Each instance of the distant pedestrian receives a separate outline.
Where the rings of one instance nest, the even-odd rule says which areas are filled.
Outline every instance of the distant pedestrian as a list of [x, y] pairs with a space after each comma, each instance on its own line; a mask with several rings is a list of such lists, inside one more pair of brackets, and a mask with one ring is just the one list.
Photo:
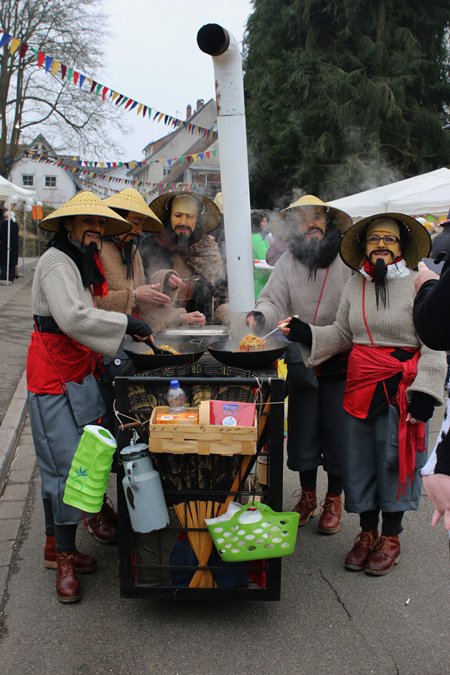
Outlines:
[[18, 263], [19, 241], [19, 230], [14, 211], [6, 209], [3, 213], [0, 224], [0, 280], [7, 281], [13, 283], [16, 276], [16, 267]]

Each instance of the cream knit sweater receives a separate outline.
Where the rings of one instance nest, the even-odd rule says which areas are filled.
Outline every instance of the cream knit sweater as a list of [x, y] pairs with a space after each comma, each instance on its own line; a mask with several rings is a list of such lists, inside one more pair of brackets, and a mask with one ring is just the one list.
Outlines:
[[334, 321], [344, 286], [353, 273], [344, 263], [338, 254], [329, 267], [317, 269], [315, 281], [310, 279], [308, 268], [294, 257], [288, 249], [278, 260], [267, 283], [260, 294], [256, 306], [256, 310], [262, 312], [265, 318], [264, 332], [276, 327], [277, 323], [288, 316], [296, 314], [305, 322], [312, 323], [318, 305], [315, 325], [326, 325]]
[[61, 331], [92, 350], [112, 356], [116, 353], [125, 334], [127, 319], [125, 314], [101, 310], [94, 307], [94, 301], [90, 290], [83, 287], [80, 274], [74, 262], [64, 253], [54, 248], [49, 248], [41, 257], [37, 265], [32, 286], [32, 310], [35, 315], [53, 317]]
[[[447, 367], [445, 353], [432, 350], [421, 343], [416, 333], [413, 322], [413, 305], [415, 294], [413, 282], [414, 274], [410, 272], [408, 276], [387, 280], [388, 304], [385, 309], [382, 305], [377, 309], [376, 304], [375, 285], [367, 279], [365, 285], [365, 313], [374, 344], [378, 346], [407, 347], [420, 348], [420, 356], [417, 376], [407, 393], [418, 391], [426, 393], [434, 397], [437, 405], [443, 404], [443, 391]], [[363, 320], [362, 303], [362, 293], [364, 277], [358, 273], [350, 279], [345, 286], [334, 323], [327, 326], [311, 326], [313, 340], [311, 349], [301, 347], [306, 362], [308, 366], [318, 365], [336, 353], [348, 351], [354, 343], [371, 346], [371, 342]]]

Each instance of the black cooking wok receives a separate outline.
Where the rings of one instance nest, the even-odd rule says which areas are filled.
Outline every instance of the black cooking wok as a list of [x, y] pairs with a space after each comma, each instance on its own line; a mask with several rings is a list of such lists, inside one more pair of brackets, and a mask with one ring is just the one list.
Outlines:
[[145, 354], [149, 349], [149, 345], [142, 342], [128, 341], [123, 346], [125, 352], [131, 359], [135, 365], [137, 370], [149, 370], [163, 367], [184, 365], [196, 362], [206, 351], [206, 346], [183, 339], [176, 340], [165, 338], [160, 341], [154, 340], [158, 346], [168, 345], [180, 353], [175, 355], [166, 353], [162, 354]]
[[251, 370], [264, 368], [269, 366], [276, 360], [281, 357], [286, 349], [288, 342], [284, 340], [273, 338], [266, 339], [264, 349], [256, 351], [239, 351], [239, 346], [240, 340], [229, 338], [217, 341], [208, 346], [208, 350], [214, 358], [225, 365]]

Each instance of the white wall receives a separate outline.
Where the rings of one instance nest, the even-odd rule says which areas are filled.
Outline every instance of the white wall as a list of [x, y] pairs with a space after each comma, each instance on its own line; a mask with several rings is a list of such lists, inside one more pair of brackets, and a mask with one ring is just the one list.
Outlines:
[[[54, 164], [47, 164], [26, 158], [24, 158], [15, 163], [9, 176], [9, 180], [19, 186], [24, 187], [28, 187], [23, 184], [22, 175], [32, 175], [34, 178], [34, 185], [30, 187], [36, 191], [36, 201], [40, 201], [44, 204], [56, 208], [60, 206], [73, 196], [76, 191], [76, 186], [69, 173]], [[56, 176], [56, 188], [45, 188], [45, 176]]]

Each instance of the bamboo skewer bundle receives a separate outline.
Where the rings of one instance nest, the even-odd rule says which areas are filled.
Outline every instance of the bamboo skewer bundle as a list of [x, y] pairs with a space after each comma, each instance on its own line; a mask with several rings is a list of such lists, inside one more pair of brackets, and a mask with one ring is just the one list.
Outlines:
[[[237, 473], [229, 490], [230, 494], [226, 498], [224, 502], [198, 500], [174, 504], [174, 508], [182, 526], [186, 528], [189, 542], [198, 560], [199, 569], [195, 572], [189, 584], [189, 588], [217, 588], [212, 572], [205, 569], [214, 547], [213, 542], [206, 528], [205, 519], [214, 518], [226, 512], [229, 505], [233, 500], [241, 482], [245, 476], [255, 455], [244, 455]], [[267, 423], [267, 418], [270, 408], [270, 398], [266, 402], [258, 423], [258, 437], [260, 437]], [[205, 527], [205, 531], [198, 530]]]

